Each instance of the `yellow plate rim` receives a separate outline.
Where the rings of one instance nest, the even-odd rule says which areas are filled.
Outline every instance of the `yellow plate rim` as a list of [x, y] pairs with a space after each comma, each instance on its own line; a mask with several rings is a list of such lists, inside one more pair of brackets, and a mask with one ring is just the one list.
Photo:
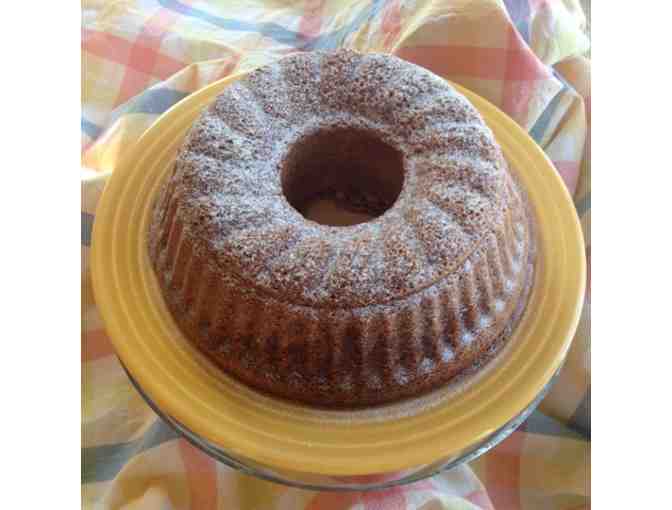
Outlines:
[[396, 471], [426, 464], [454, 455], [487, 437], [522, 411], [544, 387], [564, 360], [577, 326], [585, 292], [586, 271], [582, 231], [570, 195], [546, 154], [513, 120], [484, 99], [458, 85], [449, 82], [476, 106], [497, 138], [508, 161], [518, 175], [537, 214], [541, 258], [529, 304], [516, 331], [515, 347], [498, 368], [448, 403], [393, 422], [343, 424], [330, 422], [317, 425], [310, 415], [273, 399], [250, 399], [226, 388], [189, 353], [167, 337], [180, 334], [159, 299], [143, 241], [149, 210], [148, 190], [154, 190], [168, 169], [154, 162], [167, 158], [167, 143], [177, 144], [195, 117], [223, 88], [244, 74], [235, 75], [214, 83], [180, 101], [156, 120], [122, 161], [111, 176], [97, 208], [92, 237], [91, 270], [97, 305], [117, 354], [149, 397], [162, 409], [192, 431], [233, 455], [250, 459], [273, 468], [332, 475], [356, 475]]

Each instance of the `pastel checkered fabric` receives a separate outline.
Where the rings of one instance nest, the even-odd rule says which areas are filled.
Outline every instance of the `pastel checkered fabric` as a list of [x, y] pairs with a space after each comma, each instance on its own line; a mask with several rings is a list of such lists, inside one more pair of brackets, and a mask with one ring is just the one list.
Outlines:
[[336, 494], [296, 490], [250, 478], [216, 462], [180, 438], [152, 412], [132, 386], [114, 354], [93, 300], [88, 273], [88, 252], [96, 205], [106, 178], [137, 139], [161, 113], [192, 92], [231, 73], [252, 69], [292, 52], [349, 47], [364, 51], [390, 52], [458, 82], [493, 102], [523, 126], [547, 153], [573, 195], [585, 232], [587, 257], [590, 262], [590, 169], [589, 165], [590, 67], [584, 15], [576, 0], [294, 0], [207, 1], [145, 0], [110, 2], [84, 1], [82, 22], [82, 392], [82, 500], [85, 508], [108, 509], [430, 509], [577, 509], [590, 507], [590, 294], [586, 300], [581, 323], [567, 361], [551, 394], [517, 432], [479, 460], [415, 484], [379, 492]]

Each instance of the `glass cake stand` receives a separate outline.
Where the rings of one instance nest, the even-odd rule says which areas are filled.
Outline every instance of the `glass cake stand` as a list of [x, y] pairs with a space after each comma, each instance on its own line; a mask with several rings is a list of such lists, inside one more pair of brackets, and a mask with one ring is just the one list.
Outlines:
[[449, 470], [463, 463], [472, 461], [491, 450], [517, 429], [534, 411], [552, 387], [561, 368], [557, 370], [542, 390], [528, 406], [515, 417], [484, 440], [468, 448], [459, 454], [436, 462], [400, 472], [348, 477], [332, 477], [324, 475], [298, 472], [280, 471], [257, 463], [250, 460], [238, 458], [204, 438], [198, 435], [160, 409], [141, 387], [122, 362], [122, 366], [133, 385], [153, 411], [179, 435], [217, 461], [246, 474], [268, 481], [302, 489], [321, 491], [373, 491], [416, 482], [430, 477], [443, 471]]
[[92, 239], [91, 260], [92, 281], [99, 311], [118, 356], [141, 393], [158, 414], [182, 436], [222, 463], [259, 478], [297, 487], [321, 490], [371, 490], [414, 482], [480, 456], [501, 441], [526, 419], [548, 390], [569, 350], [580, 316], [586, 281], [586, 263], [582, 231], [571, 197], [547, 156], [514, 121], [476, 94], [454, 85], [481, 113], [500, 144], [510, 167], [516, 171], [535, 209], [540, 236], [538, 248], [543, 257], [525, 313], [517, 326], [515, 346], [495, 369], [438, 405], [399, 419], [350, 421], [343, 419], [325, 419], [313, 410], [256, 394], [202, 362], [197, 351], [180, 332], [164, 302], [149, 261], [144, 241], [150, 220], [152, 199], [174, 163], [175, 154], [194, 120], [224, 87], [241, 76], [235, 75], [194, 93], [164, 113], [129, 152], [109, 179], [97, 209]]

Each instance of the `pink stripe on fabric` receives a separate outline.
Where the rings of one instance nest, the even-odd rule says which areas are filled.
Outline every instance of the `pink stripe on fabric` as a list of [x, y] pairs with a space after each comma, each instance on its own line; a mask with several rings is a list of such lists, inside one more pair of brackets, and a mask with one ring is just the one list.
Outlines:
[[[121, 37], [112, 34], [83, 29], [82, 34], [82, 49], [87, 52], [104, 59], [126, 66], [133, 64], [129, 60], [129, 56], [133, 43]], [[186, 66], [186, 63], [169, 56], [158, 53], [156, 57], [156, 66], [160, 69], [164, 69], [172, 70], [169, 74], [173, 74]], [[142, 72], [144, 68], [136, 69]]]
[[196, 448], [184, 439], [180, 439], [179, 444], [179, 450], [185, 466], [185, 473], [190, 492], [190, 506], [191, 510], [209, 510], [216, 507], [217, 503], [217, 482], [215, 461], [206, 454]]
[[147, 20], [130, 50], [126, 69], [117, 96], [116, 105], [122, 104], [145, 89], [151, 84], [152, 77], [166, 78], [177, 71], [161, 66], [158, 58], [161, 42], [169, 27], [177, 21], [177, 15], [171, 11], [161, 8]]
[[365, 510], [407, 510], [407, 501], [404, 492], [401, 487], [391, 487], [391, 488], [379, 491], [362, 493], [361, 500], [364, 506]]
[[81, 354], [81, 361], [84, 362], [96, 360], [115, 354], [113, 346], [107, 334], [103, 329], [86, 332], [84, 335]]
[[238, 54], [233, 54], [222, 70], [218, 77], [220, 79], [224, 78], [230, 74], [231, 74], [238, 64], [240, 60], [241, 56]]
[[324, 0], [306, 0], [303, 8], [304, 12], [299, 21], [299, 31], [305, 38], [314, 37], [320, 33], [322, 24], [322, 16], [324, 5]]
[[533, 53], [522, 38], [518, 30], [512, 25], [508, 25], [508, 45], [506, 67], [504, 75], [504, 89], [503, 108], [506, 113], [520, 123], [527, 117], [529, 105], [537, 81], [552, 78], [552, 73]]
[[580, 170], [580, 163], [573, 161], [553, 161], [553, 163], [571, 194], [573, 195], [577, 187]]
[[133, 97], [143, 91], [152, 84], [153, 77], [149, 74], [137, 71], [132, 68], [127, 68], [124, 73], [123, 80], [118, 92], [117, 98], [114, 103], [114, 108], [126, 102]]
[[323, 492], [317, 494], [309, 503], [305, 510], [347, 510], [359, 502], [360, 502], [360, 493], [331, 493]]
[[115, 35], [83, 28], [82, 31], [81, 44], [82, 50], [102, 58], [121, 64], [125, 64], [128, 60], [128, 54], [132, 45], [130, 41]]
[[386, 50], [390, 50], [398, 38], [401, 31], [401, 9], [400, 0], [394, 0], [389, 3], [385, 11], [381, 25], [382, 31], [385, 35], [383, 45]]
[[520, 510], [520, 495], [519, 491], [520, 471], [520, 458], [525, 434], [521, 432], [515, 432], [486, 455], [486, 467], [485, 486], [493, 506], [497, 509]]
[[436, 490], [436, 486], [430, 478], [425, 480], [421, 480], [417, 482], [411, 484], [400, 486], [406, 493], [410, 492], [419, 491], [427, 491]]
[[[408, 501], [405, 495], [412, 492], [437, 490], [435, 486], [431, 480], [424, 480], [408, 485], [393, 487], [379, 491], [343, 493], [318, 493], [305, 510], [346, 510], [359, 503], [363, 504], [364, 510], [406, 510]], [[381, 482], [393, 478], [394, 475], [383, 476], [379, 475], [369, 475], [371, 476], [341, 477], [337, 479], [351, 482], [368, 483]]]

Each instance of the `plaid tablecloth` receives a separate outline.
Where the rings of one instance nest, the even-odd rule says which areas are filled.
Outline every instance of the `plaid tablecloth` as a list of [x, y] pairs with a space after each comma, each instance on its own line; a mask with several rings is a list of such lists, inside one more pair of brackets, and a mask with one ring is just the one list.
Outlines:
[[551, 394], [518, 431], [479, 460], [416, 484], [374, 493], [331, 494], [292, 489], [248, 477], [217, 463], [182, 440], [152, 412], [132, 386], [118, 362], [96, 309], [87, 270], [91, 228], [105, 178], [148, 126], [166, 109], [192, 92], [230, 73], [258, 67], [291, 52], [349, 47], [364, 51], [390, 52], [458, 82], [493, 102], [521, 124], [545, 150], [572, 193], [585, 231], [587, 257], [590, 262], [590, 177], [589, 173], [590, 63], [585, 57], [590, 44], [585, 34], [585, 17], [577, 0], [334, 0], [263, 0], [239, 1], [152, 0], [84, 1], [82, 20], [82, 466], [82, 497], [84, 508], [119, 509], [433, 509], [577, 509], [590, 507], [590, 294], [586, 300], [581, 323], [566, 364]]

